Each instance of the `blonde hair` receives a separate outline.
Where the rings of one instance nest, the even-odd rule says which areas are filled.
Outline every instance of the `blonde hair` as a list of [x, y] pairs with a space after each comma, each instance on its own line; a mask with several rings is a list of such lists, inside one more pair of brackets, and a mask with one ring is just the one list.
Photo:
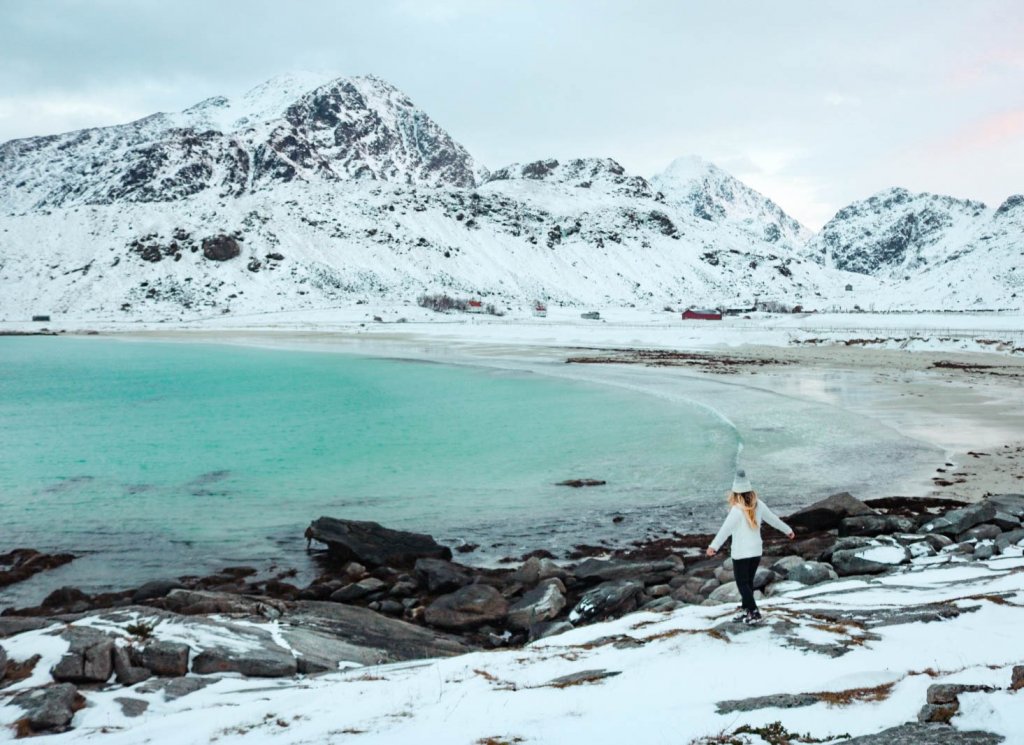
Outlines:
[[758, 503], [757, 492], [751, 491], [741, 493], [732, 491], [728, 491], [727, 496], [728, 505], [732, 506], [739, 507], [743, 512], [750, 526], [755, 530], [759, 528], [756, 518], [756, 511]]

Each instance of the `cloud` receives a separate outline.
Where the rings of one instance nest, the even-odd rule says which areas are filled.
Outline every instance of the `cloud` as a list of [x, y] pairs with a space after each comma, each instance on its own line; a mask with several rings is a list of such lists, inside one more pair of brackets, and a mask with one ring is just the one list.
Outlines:
[[825, 104], [832, 107], [849, 106], [859, 106], [861, 102], [860, 98], [846, 95], [833, 91], [826, 94], [822, 99]]
[[132, 121], [154, 112], [142, 106], [126, 102], [118, 95], [100, 98], [86, 95], [69, 95], [61, 93], [51, 93], [26, 96], [0, 97], [0, 142], [20, 137], [34, 136], [46, 133], [56, 133], [91, 127], [105, 126]]
[[950, 137], [941, 141], [931, 148], [936, 151], [950, 150], [959, 153], [992, 148], [1024, 139], [1024, 108], [988, 115], [974, 121]]

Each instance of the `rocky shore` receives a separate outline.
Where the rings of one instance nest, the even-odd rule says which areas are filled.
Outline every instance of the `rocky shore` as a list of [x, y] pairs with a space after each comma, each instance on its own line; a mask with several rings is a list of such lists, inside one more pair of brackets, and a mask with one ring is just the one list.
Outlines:
[[[321, 517], [305, 533], [324, 571], [306, 588], [290, 584], [288, 572], [257, 581], [254, 569], [234, 566], [211, 576], [158, 580], [127, 591], [90, 595], [69, 587], [52, 592], [37, 608], [6, 609], [0, 617], [0, 703], [23, 710], [16, 723], [19, 735], [72, 728], [76, 711], [87, 704], [90, 691], [123, 690], [124, 712], [143, 711], [147, 701], [133, 694], [160, 692], [169, 699], [189, 695], [224, 675], [273, 679], [315, 675], [350, 667], [452, 656], [478, 650], [518, 646], [638, 610], [668, 612], [686, 605], [736, 604], [739, 600], [729, 558], [703, 556], [710, 535], [677, 536], [611, 551], [580, 545], [570, 561], [537, 552], [506, 568], [478, 568], [454, 561], [452, 551], [427, 535], [391, 530], [377, 524]], [[968, 560], [1019, 555], [1024, 544], [1024, 494], [995, 495], [972, 505], [941, 499], [891, 498], [862, 502], [845, 493], [834, 495], [786, 517], [798, 534], [794, 542], [766, 529], [765, 557], [754, 581], [760, 595], [770, 597], [782, 590], [899, 572], [917, 559], [950, 556]], [[14, 570], [36, 562], [45, 569], [48, 560], [24, 551], [1, 556]], [[939, 702], [921, 715], [928, 722], [949, 721], [950, 702]], [[34, 632], [49, 640], [31, 655], [18, 638]], [[836, 644], [828, 654], [843, 655], [847, 648]]]

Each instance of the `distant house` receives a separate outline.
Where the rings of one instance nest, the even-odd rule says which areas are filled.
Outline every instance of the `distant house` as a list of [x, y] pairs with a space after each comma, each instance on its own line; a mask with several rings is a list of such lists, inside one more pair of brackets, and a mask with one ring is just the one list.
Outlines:
[[851, 284], [846, 284], [845, 287], [845, 291], [848, 292], [852, 292], [853, 290], [853, 285]]
[[32, 315], [32, 321], [37, 322], [49, 322], [51, 319], [49, 315]]
[[476, 300], [468, 300], [466, 308], [466, 312], [475, 313], [483, 313], [484, 309], [482, 301]]
[[682, 320], [722, 320], [722, 313], [716, 309], [706, 309], [690, 308], [682, 313]]
[[590, 311], [588, 312], [581, 313], [580, 318], [587, 320], [600, 320], [600, 313], [597, 311]]
[[539, 300], [534, 302], [532, 312], [535, 317], [546, 317], [547, 313], [547, 309], [546, 304]]

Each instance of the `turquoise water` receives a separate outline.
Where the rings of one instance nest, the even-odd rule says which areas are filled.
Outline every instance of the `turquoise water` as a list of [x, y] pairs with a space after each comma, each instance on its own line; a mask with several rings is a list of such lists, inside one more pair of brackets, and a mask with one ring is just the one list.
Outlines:
[[[76, 338], [0, 338], [0, 493], [4, 527], [0, 552], [19, 546], [67, 550], [86, 555], [46, 580], [95, 588], [127, 586], [152, 577], [208, 572], [227, 563], [303, 565], [303, 529], [319, 515], [374, 520], [389, 526], [429, 532], [451, 543], [475, 542], [496, 556], [541, 547], [559, 548], [590, 540], [616, 510], [690, 501], [729, 480], [738, 440], [735, 431], [704, 409], [612, 389], [518, 373], [324, 353]], [[606, 487], [576, 490], [552, 484], [575, 476], [607, 479]]]

